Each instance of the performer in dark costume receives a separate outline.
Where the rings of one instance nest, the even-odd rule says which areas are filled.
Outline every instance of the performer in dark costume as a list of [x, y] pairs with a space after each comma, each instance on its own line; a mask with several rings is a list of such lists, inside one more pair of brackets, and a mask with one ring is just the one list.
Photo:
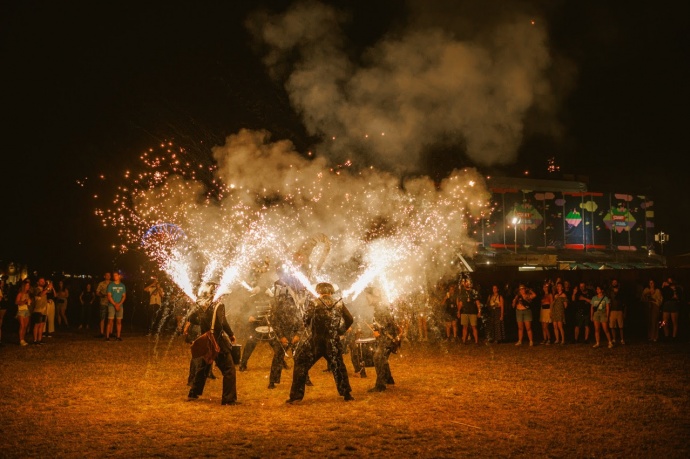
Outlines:
[[374, 353], [374, 363], [377, 376], [375, 386], [368, 391], [371, 392], [381, 392], [386, 390], [386, 385], [393, 385], [394, 381], [391, 373], [388, 359], [391, 353], [396, 353], [399, 348], [402, 330], [396, 323], [391, 308], [387, 308], [379, 306], [375, 309], [373, 328], [375, 336], [377, 340], [377, 347]]
[[[237, 404], [236, 373], [231, 351], [235, 338], [233, 331], [227, 321], [224, 303], [212, 301], [215, 291], [214, 285], [203, 295], [199, 305], [201, 309], [199, 314], [201, 334], [213, 329], [214, 336], [220, 348], [219, 352], [215, 360], [216, 365], [223, 375], [221, 405], [232, 405]], [[209, 365], [202, 359], [193, 359], [197, 361], [193, 383], [188, 395], [188, 400], [196, 400], [202, 395], [207, 378]]]
[[319, 297], [310, 302], [304, 314], [305, 333], [306, 338], [297, 348], [294, 359], [293, 380], [289, 398], [286, 403], [292, 403], [303, 399], [309, 369], [322, 357], [327, 359], [329, 367], [333, 374], [339, 395], [343, 396], [345, 401], [353, 400], [347, 372], [343, 359], [343, 352], [340, 337], [353, 324], [353, 317], [342, 301], [333, 299], [334, 287], [328, 283], [320, 283], [315, 287]]
[[285, 295], [279, 295], [274, 299], [274, 303], [269, 318], [270, 326], [272, 327], [274, 336], [270, 343], [274, 353], [270, 372], [268, 389], [274, 389], [275, 385], [280, 383], [282, 371], [286, 366], [285, 358], [289, 349], [294, 349], [300, 340], [301, 324], [300, 315], [296, 306], [290, 297]]
[[344, 345], [345, 353], [349, 352], [351, 361], [355, 372], [362, 378], [367, 378], [366, 368], [363, 364], [360, 350], [357, 341], [365, 336], [365, 334], [360, 325], [358, 317], [355, 317], [353, 325], [347, 330], [342, 340]]
[[257, 331], [257, 328], [262, 327], [267, 327], [267, 322], [265, 317], [250, 315], [247, 322], [247, 329], [248, 337], [245, 343], [241, 359], [239, 365], [239, 371], [246, 371], [247, 367], [248, 361], [259, 342], [265, 339], [264, 334]]

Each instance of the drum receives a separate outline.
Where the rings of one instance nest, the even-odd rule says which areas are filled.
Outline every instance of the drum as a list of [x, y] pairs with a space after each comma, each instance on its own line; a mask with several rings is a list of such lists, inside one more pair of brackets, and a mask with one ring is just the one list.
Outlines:
[[231, 354], [234, 364], [235, 365], [239, 365], [241, 358], [241, 353], [242, 345], [234, 344], [232, 345]]
[[361, 366], [366, 367], [374, 367], [374, 354], [376, 347], [376, 338], [363, 338], [355, 340], [356, 347], [356, 351], [358, 355]]
[[269, 341], [276, 337], [275, 336], [274, 330], [272, 327], [268, 326], [260, 326], [255, 328], [256, 331], [258, 335], [257, 335], [256, 339], [260, 340], [261, 341]]

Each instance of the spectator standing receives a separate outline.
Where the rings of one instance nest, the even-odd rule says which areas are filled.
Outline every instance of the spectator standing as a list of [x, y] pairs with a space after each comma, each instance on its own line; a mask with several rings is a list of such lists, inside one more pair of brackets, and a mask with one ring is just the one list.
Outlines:
[[557, 282], [552, 305], [551, 308], [551, 318], [553, 325], [555, 341], [554, 344], [565, 344], [565, 339], [564, 324], [566, 319], [565, 312], [568, 305], [568, 297], [564, 290], [564, 286], [562, 282]]
[[584, 327], [584, 340], [586, 344], [589, 338], [590, 328], [590, 322], [591, 316], [590, 312], [592, 293], [587, 287], [585, 282], [581, 281], [578, 286], [573, 288], [572, 298], [573, 305], [575, 309], [575, 316], [574, 339], [578, 343], [580, 330]]
[[[144, 290], [149, 293], [150, 325], [149, 334], [160, 332], [167, 318], [167, 312], [163, 312], [162, 307], [162, 298], [164, 294], [163, 290], [157, 278], [154, 276], [152, 281]], [[155, 326], [157, 322], [159, 326]]]
[[479, 314], [479, 301], [475, 292], [472, 287], [471, 281], [468, 277], [462, 284], [460, 292], [459, 309], [461, 325], [462, 325], [462, 343], [469, 343], [469, 337], [468, 335], [469, 327], [471, 327], [475, 344], [479, 344], [478, 337], [477, 321]]
[[550, 345], [551, 341], [549, 326], [552, 320], [551, 317], [551, 306], [553, 302], [553, 295], [551, 289], [551, 283], [546, 281], [543, 285], [542, 296], [540, 301], [541, 305], [540, 314], [540, 321], [542, 329], [542, 335], [543, 339], [541, 344]]
[[25, 336], [28, 331], [32, 304], [31, 285], [28, 279], [23, 282], [23, 283], [15, 299], [15, 303], [18, 309], [17, 314], [17, 318], [19, 322], [19, 341], [21, 346], [27, 346], [28, 343], [25, 340]]
[[85, 285], [85, 289], [81, 293], [79, 297], [80, 307], [80, 323], [78, 327], [79, 331], [83, 328], [87, 330], [89, 329], [91, 321], [91, 313], [96, 297], [95, 293], [93, 290], [91, 282], [89, 282]]
[[104, 279], [98, 284], [96, 291], [96, 295], [99, 300], [100, 330], [99, 338], [102, 338], [106, 336], [105, 326], [108, 315], [109, 304], [107, 288], [111, 282], [111, 273], [107, 271], [104, 275]]
[[113, 330], [113, 322], [116, 321], [116, 341], [122, 341], [121, 334], [123, 313], [124, 309], [123, 303], [126, 299], [126, 287], [121, 281], [121, 276], [119, 272], [113, 272], [113, 281], [108, 285], [107, 292], [109, 304], [108, 309], [108, 325], [106, 331], [106, 340], [110, 340], [110, 336]]
[[453, 281], [449, 286], [443, 302], [444, 318], [446, 333], [446, 337], [448, 341], [457, 341], [458, 326], [457, 322], [459, 314], [459, 299], [457, 291], [457, 284]]
[[533, 346], [533, 334], [531, 326], [531, 323], [533, 319], [531, 307], [532, 301], [535, 299], [536, 295], [532, 290], [521, 284], [518, 289], [518, 292], [512, 301], [512, 305], [516, 310], [516, 317], [518, 328], [518, 339], [516, 346], [522, 345], [525, 329], [528, 336], [530, 346]]
[[594, 325], [596, 342], [593, 347], [596, 348], [600, 347], [600, 330], [602, 328], [608, 340], [608, 347], [611, 348], [613, 347], [612, 339], [608, 327], [610, 308], [610, 300], [604, 293], [602, 286], [596, 286], [596, 295], [592, 297], [590, 301], [590, 313], [591, 319]]
[[45, 327], [48, 305], [48, 300], [47, 296], [50, 288], [44, 278], [39, 278], [36, 286], [34, 290], [34, 308], [31, 317], [33, 324], [33, 343], [38, 345], [43, 344], [42, 338]]
[[621, 292], [620, 285], [615, 277], [611, 282], [607, 294], [610, 301], [609, 326], [613, 344], [616, 344], [616, 330], [619, 330], [619, 343], [625, 345], [624, 328], [625, 309], [626, 307]]
[[487, 300], [489, 318], [487, 332], [487, 342], [494, 342], [499, 343], [505, 340], [504, 311], [504, 297], [500, 294], [498, 285], [494, 284], [492, 287], [492, 291]]
[[[683, 296], [682, 288], [676, 284], [673, 278], [669, 277], [662, 285], [662, 292], [663, 302], [661, 307], [664, 326], [664, 335], [666, 339], [671, 339], [675, 341], [677, 337], [679, 317], [680, 308]], [[672, 335], [670, 329], [670, 322], [672, 325]]]
[[47, 281], [48, 290], [47, 295], [47, 310], [44, 337], [52, 338], [53, 334], [55, 330], [55, 325], [56, 307], [55, 300], [56, 292], [52, 282], [49, 278]]
[[55, 300], [57, 312], [57, 320], [58, 326], [62, 326], [63, 322], [65, 327], [69, 326], [66, 313], [68, 304], [69, 294], [69, 290], [61, 278], [58, 282], [57, 288], [55, 290]]
[[659, 327], [660, 309], [663, 302], [663, 297], [660, 289], [656, 287], [655, 281], [651, 278], [648, 282], [648, 286], [642, 291], [642, 302], [646, 305], [647, 319], [647, 332], [648, 340], [655, 343], [658, 339]]

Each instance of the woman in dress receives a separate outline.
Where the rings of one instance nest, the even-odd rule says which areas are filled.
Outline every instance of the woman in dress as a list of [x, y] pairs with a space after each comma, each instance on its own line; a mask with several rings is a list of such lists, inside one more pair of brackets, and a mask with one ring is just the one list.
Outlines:
[[648, 315], [647, 318], [647, 333], [649, 341], [656, 342], [658, 339], [659, 328], [660, 308], [663, 301], [663, 297], [660, 289], [656, 287], [655, 281], [651, 278], [648, 282], [648, 286], [642, 291], [642, 300], [647, 306]]
[[457, 285], [454, 281], [448, 286], [448, 290], [444, 299], [443, 306], [445, 318], [444, 319], [446, 334], [447, 341], [457, 341], [458, 324], [457, 323], [459, 312]]
[[91, 321], [91, 313], [93, 306], [95, 302], [96, 296], [92, 286], [91, 282], [88, 282], [85, 287], [85, 290], [81, 292], [79, 299], [80, 303], [80, 323], [78, 329], [84, 328], [88, 331]]
[[553, 302], [551, 306], [551, 320], [553, 324], [554, 334], [555, 340], [554, 344], [565, 344], [565, 335], [564, 331], [565, 313], [568, 303], [568, 298], [565, 292], [563, 283], [559, 282], [556, 285], [556, 291], [553, 297]]
[[551, 340], [549, 325], [551, 322], [551, 306], [553, 302], [553, 295], [551, 291], [551, 285], [548, 281], [543, 284], [543, 290], [541, 299], [540, 320], [542, 328], [542, 332], [543, 340], [541, 344], [551, 345]]
[[66, 314], [67, 307], [68, 303], [69, 291], [65, 285], [63, 280], [59, 280], [58, 285], [56, 291], [56, 299], [55, 299], [57, 311], [57, 318], [58, 326], [62, 325], [63, 320], [65, 326], [68, 326], [68, 322]]
[[492, 287], [492, 291], [487, 300], [487, 302], [489, 313], [489, 322], [487, 332], [487, 341], [499, 343], [505, 340], [504, 311], [504, 297], [500, 294], [498, 285], [495, 283]]
[[25, 280], [21, 287], [21, 288], [15, 299], [15, 303], [18, 307], [17, 318], [19, 322], [19, 338], [21, 346], [27, 346], [28, 344], [25, 340], [25, 336], [28, 330], [30, 315], [30, 309], [32, 302], [30, 291], [31, 287], [29, 280]]

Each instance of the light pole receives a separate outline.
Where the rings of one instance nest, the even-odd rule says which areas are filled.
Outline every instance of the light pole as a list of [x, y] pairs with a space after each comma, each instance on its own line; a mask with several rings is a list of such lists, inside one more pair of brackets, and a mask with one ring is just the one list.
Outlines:
[[669, 235], [663, 232], [659, 233], [655, 234], [655, 241], [659, 242], [661, 250], [661, 254], [663, 255], [663, 244], [669, 241]]
[[512, 221], [514, 228], [514, 253], [517, 254], [517, 225], [519, 224], [520, 220], [518, 217], [514, 217], [513, 216]]

